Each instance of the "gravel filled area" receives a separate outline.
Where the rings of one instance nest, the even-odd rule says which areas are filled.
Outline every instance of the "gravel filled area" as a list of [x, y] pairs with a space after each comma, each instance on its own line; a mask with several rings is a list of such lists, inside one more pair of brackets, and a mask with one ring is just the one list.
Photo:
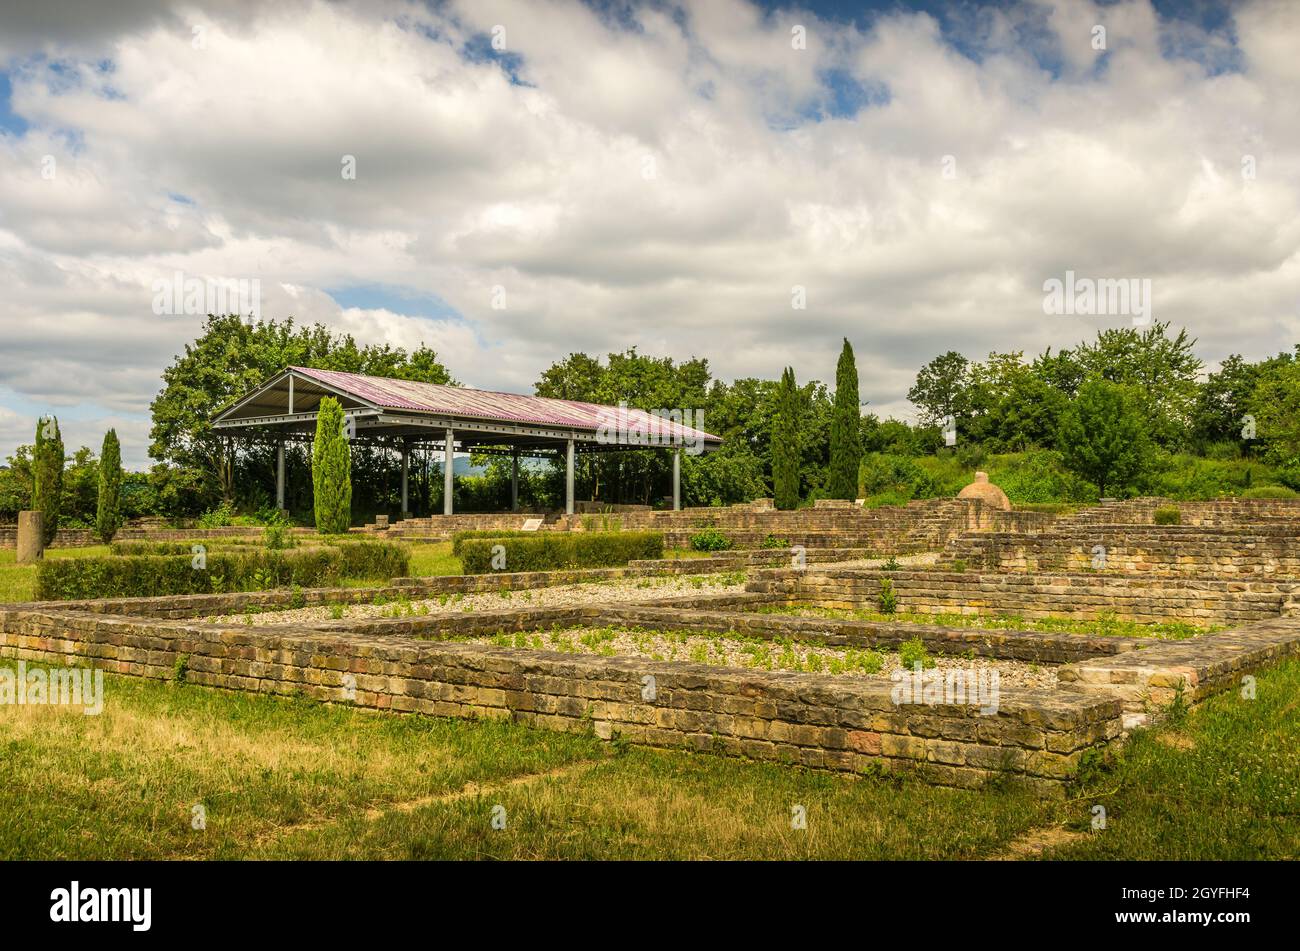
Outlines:
[[205, 618], [208, 622], [243, 623], [258, 626], [297, 624], [344, 618], [377, 618], [399, 616], [425, 616], [443, 613], [506, 609], [513, 607], [565, 607], [633, 602], [649, 602], [699, 593], [722, 594], [743, 592], [744, 586], [733, 573], [696, 576], [667, 576], [559, 586], [503, 593], [494, 592], [460, 595], [448, 595], [402, 602], [387, 601], [377, 604], [326, 605]]
[[[824, 647], [804, 643], [682, 631], [663, 631], [628, 628], [581, 628], [568, 630], [509, 633], [462, 639], [471, 643], [567, 653], [639, 657], [651, 660], [694, 662], [726, 667], [828, 674], [889, 679], [895, 670], [915, 668], [903, 664], [902, 655], [897, 651]], [[938, 671], [960, 670], [981, 678], [997, 671], [1001, 687], [1054, 689], [1057, 685], [1056, 668], [1049, 666], [980, 657], [937, 656], [926, 660]]]

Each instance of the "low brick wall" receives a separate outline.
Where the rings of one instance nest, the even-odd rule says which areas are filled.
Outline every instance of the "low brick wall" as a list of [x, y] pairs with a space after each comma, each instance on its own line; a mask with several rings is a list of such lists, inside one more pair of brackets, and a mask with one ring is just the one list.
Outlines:
[[1091, 506], [1057, 521], [1057, 527], [1062, 529], [1091, 524], [1152, 524], [1157, 508], [1177, 508], [1182, 525], [1251, 528], [1263, 522], [1290, 522], [1300, 527], [1300, 499], [1287, 500], [1226, 498], [1204, 501], [1176, 501], [1161, 497], [1143, 497]]
[[1300, 590], [1300, 581], [1230, 580], [1207, 578], [1170, 578], [1102, 572], [1071, 574], [1010, 573], [816, 568], [803, 569], [757, 569], [747, 587], [750, 591], [779, 595], [790, 601], [835, 608], [876, 610], [882, 578], [891, 580], [899, 610], [920, 613], [1005, 614], [1032, 617], [1055, 615], [1094, 618], [1106, 611], [1122, 618], [1140, 621], [1182, 620], [1203, 623], [1233, 623], [1278, 617], [1286, 609], [1293, 594]]
[[1300, 620], [1283, 617], [1189, 640], [1159, 642], [1144, 651], [1087, 659], [1063, 667], [1057, 672], [1062, 688], [1120, 700], [1126, 712], [1129, 726], [1145, 720], [1151, 713], [1172, 703], [1181, 690], [1183, 702], [1193, 706], [1216, 692], [1238, 688], [1245, 673], [1300, 654]]
[[1290, 525], [1262, 525], [1247, 529], [1229, 527], [1133, 525], [1099, 524], [1078, 527], [1068, 532], [1054, 531], [1032, 535], [1009, 533], [968, 533], [952, 541], [943, 552], [940, 563], [950, 565], [959, 560], [972, 567], [1014, 571], [1058, 571], [1077, 572], [1091, 570], [1097, 556], [1093, 549], [1103, 547], [1104, 565], [1096, 570], [1194, 576], [1229, 575], [1271, 575], [1300, 577], [1300, 534]]
[[530, 651], [366, 633], [210, 625], [107, 616], [103, 614], [0, 608], [0, 656], [40, 663], [89, 662], [112, 673], [167, 679], [183, 664], [187, 682], [226, 689], [306, 696], [378, 709], [458, 717], [505, 717], [534, 726], [571, 731], [593, 730], [598, 736], [849, 772], [906, 771], [938, 784], [971, 788], [1009, 773], [1044, 793], [1059, 794], [1086, 750], [1115, 743], [1121, 734], [1121, 702], [1074, 693], [1034, 690], [1002, 690], [996, 713], [982, 715], [975, 705], [897, 705], [889, 681], [717, 668], [704, 665]]

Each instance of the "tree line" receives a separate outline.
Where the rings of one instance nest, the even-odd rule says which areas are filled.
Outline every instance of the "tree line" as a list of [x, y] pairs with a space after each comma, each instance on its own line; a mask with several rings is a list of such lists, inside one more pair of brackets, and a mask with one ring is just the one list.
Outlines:
[[[1131, 491], [1162, 455], [1178, 453], [1257, 460], [1300, 486], [1300, 349], [1253, 363], [1233, 354], [1207, 376], [1187, 333], [1158, 322], [1147, 328], [1103, 329], [1092, 342], [1026, 359], [1022, 352], [992, 353], [978, 362], [950, 350], [921, 367], [907, 397], [919, 409], [916, 422], [882, 418], [861, 408], [853, 346], [844, 339], [832, 389], [815, 378], [800, 383], [790, 367], [777, 379], [715, 379], [705, 357], [680, 361], [629, 350], [600, 357], [574, 352], [541, 372], [533, 389], [542, 396], [606, 404], [702, 411], [697, 426], [723, 438], [720, 451], [682, 458], [683, 504], [724, 505], [770, 495], [784, 509], [822, 498], [853, 498], [918, 478], [909, 466], [953, 455], [977, 463], [984, 453], [1026, 453], [1026, 466], [1048, 460], [1102, 495]], [[274, 444], [233, 443], [211, 429], [215, 411], [292, 364], [458, 386], [433, 350], [360, 344], [321, 325], [209, 316], [197, 338], [162, 372], [163, 387], [153, 401], [149, 472], [122, 472], [116, 436], [106, 437], [99, 458], [83, 446], [52, 474], [54, 457], [65, 460], [57, 426], [14, 454], [0, 471], [0, 517], [11, 521], [23, 507], [58, 508], [64, 526], [89, 527], [139, 515], [266, 519], [274, 515]], [[662, 505], [671, 488], [671, 459], [665, 452], [580, 455], [575, 476], [579, 498]], [[400, 455], [397, 441], [349, 446], [349, 505], [354, 521], [400, 508]], [[475, 474], [457, 476], [457, 511], [504, 510], [511, 496], [509, 459], [474, 458]], [[302, 521], [311, 522], [316, 506], [311, 445], [286, 447], [287, 507]], [[411, 510], [417, 515], [442, 511], [441, 453], [416, 451], [410, 471]], [[532, 509], [563, 505], [563, 470], [557, 465], [536, 465], [521, 471], [520, 503]], [[903, 495], [917, 497], [940, 490], [915, 484]], [[113, 501], [106, 516], [98, 499], [105, 490]]]

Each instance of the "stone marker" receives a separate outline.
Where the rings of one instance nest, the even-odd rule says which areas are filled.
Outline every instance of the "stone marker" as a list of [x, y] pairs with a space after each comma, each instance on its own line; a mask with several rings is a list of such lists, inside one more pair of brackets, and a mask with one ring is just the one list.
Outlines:
[[543, 523], [543, 518], [530, 518], [525, 520], [522, 529], [524, 531], [531, 532], [538, 531], [541, 527]]
[[34, 563], [43, 557], [43, 513], [39, 511], [21, 511], [18, 516], [16, 552], [16, 561], [20, 564]]

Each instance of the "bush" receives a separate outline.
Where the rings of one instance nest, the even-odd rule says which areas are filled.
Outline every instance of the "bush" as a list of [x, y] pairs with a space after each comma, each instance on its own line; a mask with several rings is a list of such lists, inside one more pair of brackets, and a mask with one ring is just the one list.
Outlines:
[[334, 543], [330, 545], [341, 554], [341, 568], [344, 579], [388, 580], [409, 575], [411, 554], [407, 546], [394, 542], [359, 540], [340, 544]]
[[924, 669], [936, 667], [936, 663], [930, 656], [922, 640], [918, 637], [909, 640], [901, 644], [899, 650], [901, 664], [905, 669], [912, 670], [918, 664]]
[[[287, 586], [316, 587], [335, 585], [345, 578], [384, 580], [409, 573], [409, 552], [404, 546], [383, 542], [361, 542], [349, 545], [325, 546], [284, 551], [252, 550], [206, 551], [200, 567], [188, 545], [201, 543], [142, 543], [183, 547], [183, 554], [119, 554], [101, 557], [44, 560], [37, 565], [36, 597], [41, 600], [134, 597], [263, 590]], [[137, 543], [117, 543], [112, 547], [118, 551]]]
[[1153, 516], [1154, 524], [1159, 525], [1179, 525], [1181, 522], [1181, 515], [1180, 511], [1177, 507], [1169, 506], [1156, 509]]
[[451, 537], [452, 543], [452, 555], [459, 557], [461, 553], [461, 547], [464, 540], [487, 538], [497, 539], [504, 538], [533, 537], [540, 534], [535, 531], [483, 529], [481, 530], [466, 530], [454, 533]]
[[784, 549], [792, 547], [790, 539], [776, 536], [772, 533], [768, 533], [761, 544], [761, 548], [766, 549]]
[[230, 503], [223, 501], [218, 507], [199, 516], [196, 524], [199, 529], [206, 529], [231, 526], [234, 522], [235, 513]]
[[730, 549], [733, 545], [732, 541], [727, 535], [717, 528], [706, 528], [692, 535], [690, 541], [691, 549], [698, 551], [722, 551]]
[[893, 582], [889, 579], [881, 579], [878, 600], [879, 612], [886, 614], [892, 614], [896, 612], [897, 608], [897, 599], [893, 587]]
[[1300, 498], [1300, 494], [1293, 489], [1281, 485], [1277, 486], [1260, 486], [1247, 489], [1241, 493], [1241, 497], [1245, 499], [1295, 499]]
[[[465, 574], [481, 574], [496, 571], [516, 572], [598, 567], [622, 566], [634, 559], [661, 559], [664, 550], [663, 535], [659, 532], [626, 532], [588, 533], [548, 532], [539, 535], [529, 532], [530, 537], [475, 538], [462, 541], [460, 555]], [[503, 547], [505, 556], [504, 567], [493, 568], [493, 548], [498, 545]]]

